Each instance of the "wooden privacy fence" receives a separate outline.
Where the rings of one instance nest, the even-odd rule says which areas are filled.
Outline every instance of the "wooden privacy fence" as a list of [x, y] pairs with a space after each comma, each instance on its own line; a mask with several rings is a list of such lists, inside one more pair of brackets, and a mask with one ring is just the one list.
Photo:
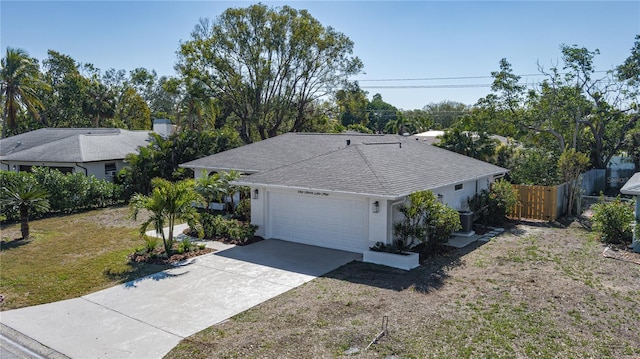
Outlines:
[[511, 218], [540, 220], [553, 221], [565, 213], [566, 208], [565, 199], [566, 184], [556, 186], [542, 186], [520, 185], [513, 185], [514, 189], [518, 192], [518, 203]]

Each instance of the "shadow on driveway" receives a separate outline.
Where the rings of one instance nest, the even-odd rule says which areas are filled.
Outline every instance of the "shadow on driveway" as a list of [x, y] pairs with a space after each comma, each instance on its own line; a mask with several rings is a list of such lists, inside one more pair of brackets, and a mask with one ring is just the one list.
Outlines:
[[238, 246], [225, 250], [213, 253], [213, 255], [242, 261], [296, 273], [314, 276], [319, 276], [347, 263], [362, 258], [362, 254], [301, 244], [273, 239], [268, 239], [245, 246]]

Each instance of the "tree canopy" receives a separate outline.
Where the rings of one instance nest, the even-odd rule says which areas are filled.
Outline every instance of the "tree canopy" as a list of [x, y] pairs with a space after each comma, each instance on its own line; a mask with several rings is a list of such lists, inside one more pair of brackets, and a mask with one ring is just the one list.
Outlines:
[[180, 48], [177, 68], [182, 76], [200, 81], [205, 87], [209, 95], [218, 97], [236, 118], [241, 138], [246, 143], [275, 136], [284, 132], [300, 131], [309, 120], [308, 110], [314, 102], [332, 93], [339, 86], [345, 84], [349, 76], [360, 72], [362, 64], [358, 58], [352, 56], [353, 42], [343, 34], [330, 27], [325, 27], [305, 10], [297, 10], [288, 6], [273, 9], [259, 3], [245, 8], [229, 8], [215, 20], [202, 19], [192, 32], [190, 40], [183, 43]]

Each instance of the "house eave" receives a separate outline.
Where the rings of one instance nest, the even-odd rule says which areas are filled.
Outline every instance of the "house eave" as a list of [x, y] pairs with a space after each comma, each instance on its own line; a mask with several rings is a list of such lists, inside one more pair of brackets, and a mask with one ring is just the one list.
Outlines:
[[372, 198], [388, 200], [396, 200], [402, 198], [403, 196], [392, 195], [386, 194], [380, 194], [361, 192], [344, 191], [336, 190], [323, 189], [299, 186], [295, 186], [279, 185], [259, 183], [251, 182], [237, 181], [233, 181], [232, 184], [241, 186], [258, 187], [262, 187], [272, 189], [299, 190], [297, 191], [312, 191], [316, 192], [319, 191], [334, 194], [349, 195], [353, 195]]

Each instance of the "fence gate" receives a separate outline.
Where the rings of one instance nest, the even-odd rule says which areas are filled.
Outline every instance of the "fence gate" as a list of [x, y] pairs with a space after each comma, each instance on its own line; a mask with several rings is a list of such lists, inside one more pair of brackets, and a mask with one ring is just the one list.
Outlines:
[[518, 185], [512, 185], [518, 191], [518, 201], [513, 218], [553, 221], [558, 218], [558, 186], [540, 186]]

